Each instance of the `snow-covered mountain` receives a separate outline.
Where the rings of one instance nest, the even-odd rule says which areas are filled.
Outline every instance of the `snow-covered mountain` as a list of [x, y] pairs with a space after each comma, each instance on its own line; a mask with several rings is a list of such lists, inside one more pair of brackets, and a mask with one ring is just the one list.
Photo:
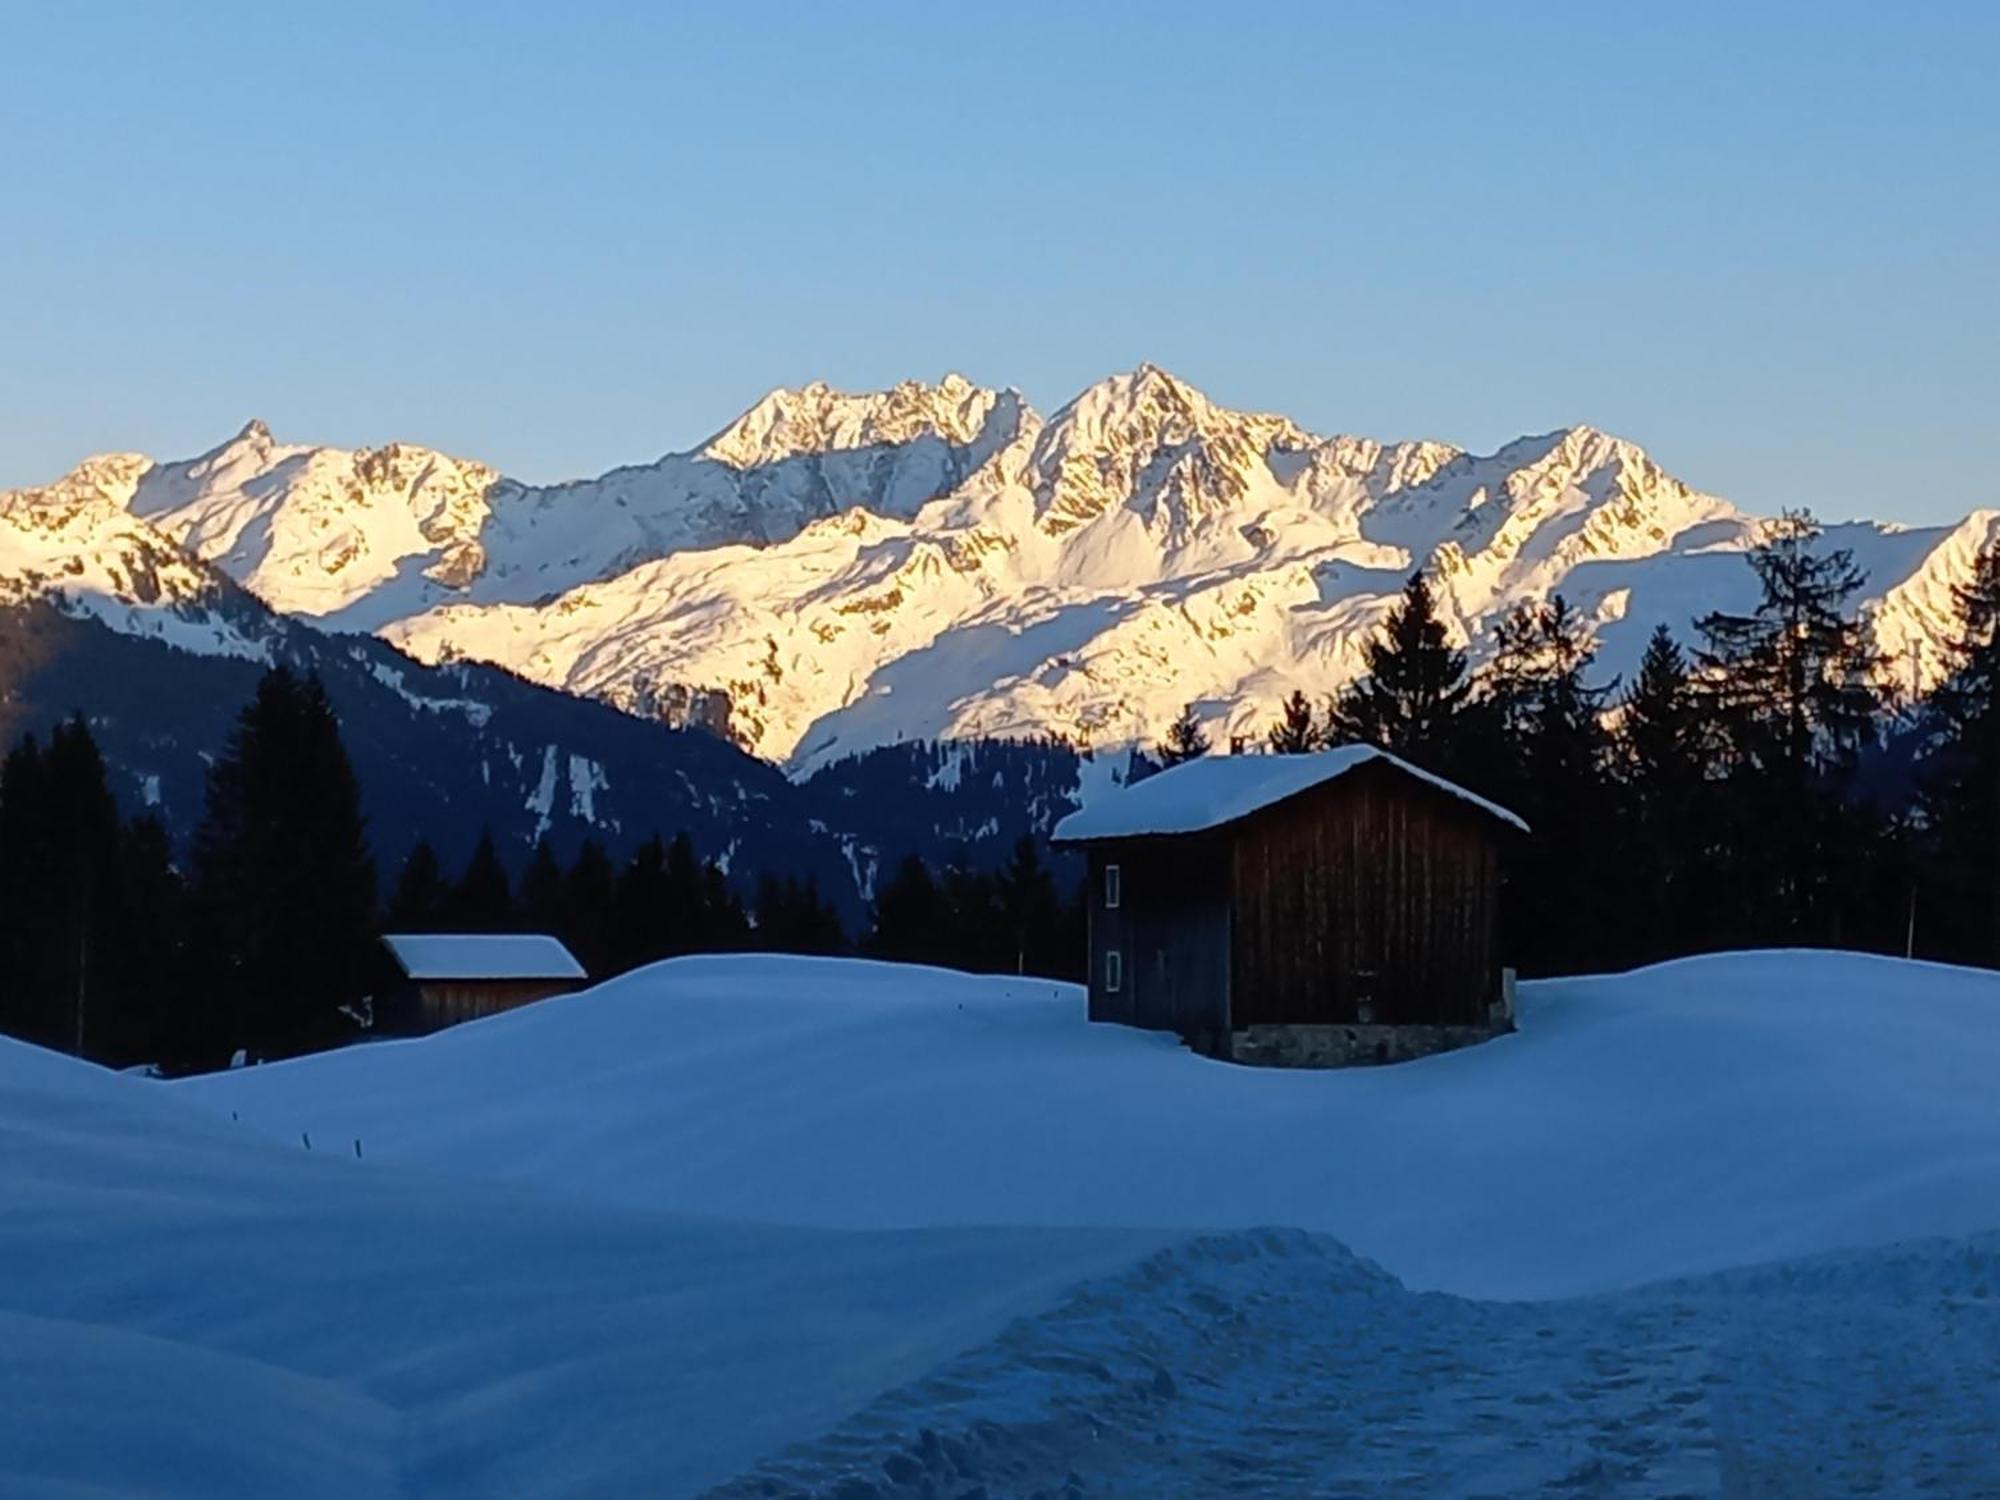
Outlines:
[[[1096, 384], [1044, 420], [1016, 392], [984, 390], [958, 377], [850, 396], [818, 384], [771, 394], [695, 450], [567, 485], [527, 487], [482, 466], [404, 444], [357, 452], [281, 445], [255, 422], [223, 447], [183, 464], [96, 458], [48, 492], [88, 491], [228, 574], [272, 607], [338, 629], [373, 631], [426, 662], [472, 658], [648, 716], [708, 720], [760, 755], [805, 772], [861, 750], [915, 739], [1054, 734], [1100, 749], [1151, 740], [1192, 699], [1220, 734], [1257, 733], [1293, 687], [1323, 694], [1355, 675], [1363, 642], [1413, 568], [1432, 568], [1453, 633], [1480, 653], [1498, 616], [1517, 601], [1563, 591], [1599, 629], [1604, 671], [1628, 671], [1656, 622], [1686, 633], [1697, 614], [1748, 603], [1755, 588], [1741, 557], [1763, 523], [1724, 499], [1689, 489], [1632, 443], [1583, 426], [1518, 440], [1484, 456], [1440, 444], [1315, 436], [1284, 417], [1231, 411], [1152, 365]], [[1926, 685], [1942, 671], [1952, 585], [2000, 529], [2000, 512], [1982, 511], [1951, 528], [1853, 522], [1830, 528], [1870, 574], [1870, 609], [1900, 684]]]

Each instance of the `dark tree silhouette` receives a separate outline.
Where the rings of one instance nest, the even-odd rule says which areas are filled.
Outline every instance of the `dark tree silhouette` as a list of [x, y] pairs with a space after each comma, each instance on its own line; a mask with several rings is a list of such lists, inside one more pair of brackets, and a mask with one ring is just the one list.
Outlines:
[[1171, 767], [1208, 754], [1211, 747], [1210, 739], [1196, 714], [1194, 704], [1189, 703], [1169, 728], [1165, 738], [1156, 751], [1164, 766]]
[[1303, 691], [1294, 690], [1283, 704], [1280, 718], [1267, 730], [1267, 743], [1273, 753], [1290, 754], [1305, 753], [1318, 749], [1324, 740], [1312, 707]]
[[447, 922], [452, 899], [451, 887], [444, 877], [436, 853], [428, 841], [420, 838], [411, 849], [402, 867], [386, 913], [386, 930], [394, 932], [421, 933], [437, 931]]
[[317, 677], [301, 678], [282, 665], [266, 673], [242, 714], [225, 753], [211, 768], [204, 819], [196, 837], [196, 887], [206, 929], [215, 944], [212, 977], [224, 1002], [218, 1046], [275, 1055], [319, 1044], [349, 1028], [341, 1012], [364, 992], [372, 959], [375, 895], [373, 865], [365, 842], [358, 789], [340, 738], [334, 711]]
[[1449, 770], [1457, 753], [1456, 722], [1471, 690], [1464, 653], [1451, 645], [1424, 572], [1419, 571], [1408, 580], [1401, 599], [1389, 612], [1380, 631], [1363, 647], [1365, 674], [1336, 697], [1330, 714], [1329, 737], [1334, 743], [1371, 743], [1433, 770]]
[[1920, 766], [1920, 808], [1932, 876], [1926, 883], [1926, 930], [1936, 930], [1946, 956], [2000, 967], [2000, 542], [1983, 550], [1970, 581], [1955, 591], [1959, 616], [1951, 675], [1933, 696], [1926, 716], [1929, 744]]
[[1713, 878], [1708, 878], [1714, 844], [1709, 731], [1700, 694], [1684, 652], [1665, 626], [1653, 631], [1631, 687], [1619, 704], [1613, 754], [1613, 774], [1619, 794], [1618, 846], [1626, 879], [1624, 927], [1634, 956], [1654, 961], [1684, 950], [1712, 925]]
[[508, 873], [498, 854], [490, 829], [483, 829], [472, 855], [451, 892], [444, 919], [449, 930], [468, 933], [503, 932], [518, 929], [519, 921]]
[[913, 853], [904, 858], [876, 896], [872, 912], [872, 925], [865, 949], [873, 956], [901, 961], [930, 964], [950, 964], [955, 956], [949, 909], [923, 858]]
[[1787, 512], [1748, 558], [1761, 586], [1761, 601], [1749, 615], [1713, 613], [1700, 620], [1702, 679], [1729, 766], [1732, 805], [1723, 811], [1737, 837], [1737, 880], [1763, 900], [1790, 940], [1839, 943], [1845, 935], [1843, 891], [1862, 882], [1882, 831], [1875, 813], [1855, 796], [1859, 757], [1876, 743], [1880, 699], [1870, 679], [1877, 663], [1865, 628], [1850, 606], [1865, 580], [1847, 549], [1821, 550], [1822, 530], [1808, 512]]

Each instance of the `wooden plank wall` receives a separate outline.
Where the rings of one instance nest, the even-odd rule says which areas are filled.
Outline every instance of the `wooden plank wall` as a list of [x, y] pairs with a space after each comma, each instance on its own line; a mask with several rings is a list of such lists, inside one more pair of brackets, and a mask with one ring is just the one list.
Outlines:
[[580, 988], [580, 982], [567, 980], [461, 980], [453, 981], [424, 981], [418, 985], [418, 1028], [430, 1032], [464, 1021], [497, 1013]]
[[[1195, 1036], [1227, 1029], [1230, 975], [1229, 846], [1224, 836], [1126, 839], [1096, 846], [1090, 850], [1090, 1018]], [[1117, 910], [1104, 906], [1104, 868], [1114, 862], [1121, 870], [1122, 901]], [[1105, 989], [1105, 953], [1115, 947], [1123, 957], [1123, 982], [1119, 994]]]
[[1237, 826], [1234, 844], [1232, 1023], [1353, 1023], [1364, 998], [1372, 1002], [1376, 1022], [1465, 1024], [1482, 1021], [1497, 982], [1496, 939], [1501, 829], [1457, 799], [1384, 767], [1368, 767], [1256, 815]]

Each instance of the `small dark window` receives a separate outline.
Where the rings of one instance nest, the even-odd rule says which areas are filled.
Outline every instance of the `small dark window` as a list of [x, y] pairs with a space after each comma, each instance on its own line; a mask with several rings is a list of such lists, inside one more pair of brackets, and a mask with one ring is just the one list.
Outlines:
[[1121, 870], [1119, 864], [1107, 864], [1104, 868], [1104, 903], [1106, 910], [1120, 908], [1122, 891]]
[[1122, 953], [1116, 949], [1108, 949], [1105, 955], [1105, 973], [1104, 980], [1106, 993], [1114, 994], [1119, 993], [1122, 987]]

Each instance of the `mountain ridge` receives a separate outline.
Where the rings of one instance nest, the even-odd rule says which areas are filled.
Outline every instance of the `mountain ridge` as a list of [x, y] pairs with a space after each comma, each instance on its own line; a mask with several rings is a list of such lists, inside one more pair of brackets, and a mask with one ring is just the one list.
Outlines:
[[[348, 451], [280, 443], [257, 421], [197, 459], [162, 465], [132, 454], [92, 458], [50, 490], [99, 495], [278, 610], [339, 630], [368, 630], [423, 661], [480, 660], [647, 717], [683, 715], [693, 702], [742, 746], [802, 774], [839, 757], [914, 739], [1056, 734], [1084, 748], [1153, 740], [1189, 700], [1221, 735], [1253, 734], [1290, 689], [1328, 693], [1356, 674], [1362, 643], [1412, 569], [1430, 569], [1453, 637], [1479, 657], [1511, 604], [1562, 590], [1599, 633], [1606, 673], [1627, 671], [1654, 623], [1686, 633], [1698, 613], [1745, 604], [1752, 580], [1738, 555], [1761, 535], [1761, 518], [1675, 479], [1637, 443], [1584, 424], [1521, 437], [1485, 455], [1435, 441], [1316, 435], [1281, 414], [1231, 411], [1155, 364], [1090, 385], [1044, 419], [1015, 390], [980, 387], [958, 375], [854, 394], [817, 382], [772, 391], [692, 450], [560, 485], [527, 486], [483, 465], [408, 443]], [[1867, 600], [1878, 639], [1921, 688], [1943, 670], [1948, 591], [1993, 525], [1976, 512], [1953, 527], [1915, 528], [1856, 521], [1829, 528], [1871, 574]]]

